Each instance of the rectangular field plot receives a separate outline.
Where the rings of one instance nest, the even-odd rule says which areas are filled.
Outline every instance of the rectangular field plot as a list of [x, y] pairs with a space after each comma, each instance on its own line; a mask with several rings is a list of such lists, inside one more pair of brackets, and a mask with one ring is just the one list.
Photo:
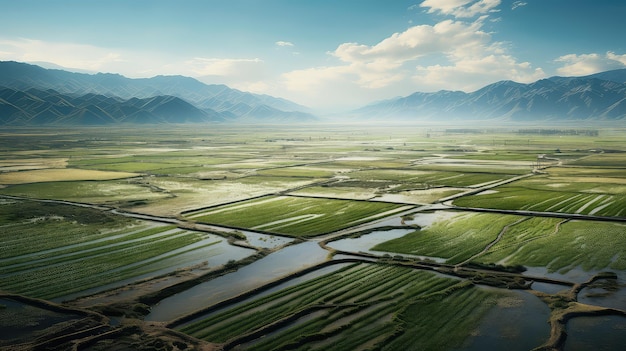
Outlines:
[[[391, 240], [375, 246], [373, 250], [442, 258], [447, 259], [447, 263], [456, 264], [472, 259], [473, 262], [511, 266], [545, 267], [549, 272], [557, 272], [564, 274], [573, 269], [579, 268], [585, 271], [599, 271], [605, 269], [622, 270], [626, 269], [626, 225], [617, 223], [586, 221], [571, 221], [555, 218], [529, 217], [495, 214], [462, 213], [451, 218], [445, 218], [420, 231], [410, 233], [400, 238]], [[493, 245], [484, 251], [492, 242]]]
[[39, 170], [34, 170], [14, 172], [0, 173], [0, 184], [14, 184], [37, 183], [43, 182], [66, 181], [97, 180], [107, 180], [129, 178], [139, 176], [135, 173], [89, 170], [71, 169], [43, 169]]
[[[597, 154], [576, 160], [568, 164], [580, 166], [605, 167], [626, 168], [626, 153], [622, 152], [617, 153], [607, 153]], [[621, 142], [623, 143], [623, 139]]]
[[211, 254], [195, 257], [194, 253], [221, 242], [219, 237], [211, 235], [148, 222], [136, 221], [86, 208], [80, 208], [64, 205], [5, 201], [0, 206], [0, 241], [2, 248], [0, 255], [0, 289], [13, 293], [48, 299], [63, 296], [163, 270], [173, 270], [208, 260]]
[[622, 271], [626, 269], [626, 225], [615, 223], [584, 221], [566, 221], [558, 219], [538, 218], [533, 218], [527, 221], [514, 225], [504, 234], [502, 239], [485, 254], [476, 260], [485, 263], [498, 263], [506, 265], [523, 265], [537, 267], [546, 267], [549, 272], [558, 272], [563, 274], [573, 269], [580, 268], [586, 271], [598, 271], [608, 269]]
[[440, 258], [445, 258], [447, 263], [456, 264], [463, 262], [479, 252], [496, 239], [505, 226], [510, 225], [524, 218], [519, 216], [494, 214], [462, 213], [450, 218], [436, 222], [427, 228], [406, 235], [400, 238], [391, 240], [375, 246], [372, 250]]
[[283, 167], [281, 168], [277, 168], [265, 169], [257, 171], [257, 174], [265, 176], [293, 177], [316, 178], [328, 178], [334, 176], [335, 170], [331, 169], [316, 167]]
[[436, 171], [424, 171], [399, 169], [387, 170], [368, 170], [355, 172], [348, 174], [349, 178], [365, 182], [370, 181], [384, 181], [390, 183], [396, 191], [409, 189], [422, 188], [428, 188], [434, 186], [470, 187], [507, 179], [514, 177], [512, 174], [495, 174], [486, 172], [482, 173], [478, 172], [458, 172]]
[[460, 346], [481, 319], [497, 302], [504, 294], [478, 288], [469, 283], [403, 267], [368, 264], [355, 264], [325, 275], [262, 297], [251, 299], [242, 304], [180, 328], [181, 332], [215, 343], [225, 343], [227, 349], [239, 346], [244, 349], [265, 350], [289, 349], [306, 350], [356, 350], [365, 349], [388, 350], [430, 350], [453, 349]]
[[416, 170], [470, 173], [500, 174], [505, 175], [519, 175], [529, 173], [532, 169], [533, 162], [529, 161], [503, 160], [495, 160], [456, 158], [450, 158], [444, 156], [440, 157], [432, 157], [416, 160], [413, 164]]
[[318, 197], [323, 197], [343, 199], [362, 200], [367, 200], [373, 198], [377, 195], [377, 188], [368, 188], [344, 186], [345, 187], [333, 186], [311, 186], [313, 187], [308, 187], [289, 193], [295, 195]]
[[6, 188], [0, 189], [1, 194], [27, 197], [34, 198], [58, 199], [81, 202], [88, 202], [102, 204], [120, 204], [132, 202], [144, 202], [171, 197], [167, 193], [138, 182], [122, 180], [120, 181], [112, 180], [114, 181], [74, 181], [37, 183], [14, 185]]
[[412, 207], [386, 203], [315, 198], [310, 198], [282, 196], [266, 197], [212, 208], [186, 214], [186, 216], [200, 222], [230, 226], [293, 236], [315, 236], [335, 231], [387, 216]]
[[616, 178], [572, 177], [541, 177], [523, 180], [496, 188], [490, 192], [457, 199], [453, 204], [464, 207], [479, 207], [515, 210], [541, 211], [603, 216], [626, 216], [626, 186], [623, 179]]

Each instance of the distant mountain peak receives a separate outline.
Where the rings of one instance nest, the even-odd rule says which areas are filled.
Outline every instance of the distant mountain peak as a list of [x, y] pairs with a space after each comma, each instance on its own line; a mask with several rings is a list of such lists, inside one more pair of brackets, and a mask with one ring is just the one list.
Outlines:
[[626, 120], [626, 68], [580, 77], [550, 77], [526, 84], [505, 80], [488, 85], [470, 93], [441, 91], [434, 93], [424, 93], [418, 92], [402, 97], [368, 105], [360, 109], [353, 111], [352, 115], [358, 118], [371, 119], [381, 119], [420, 120], [437, 119], [474, 120], [505, 119], [518, 121], [543, 120]]
[[[115, 73], [101, 73], [91, 74], [70, 72], [60, 69], [46, 69], [36, 65], [12, 61], [0, 62], [0, 86], [20, 90], [36, 89], [40, 91], [51, 90], [58, 94], [76, 98], [94, 95], [116, 98], [122, 100], [133, 101], [161, 96], [169, 96], [178, 98], [219, 120], [243, 117], [250, 121], [268, 122], [274, 120], [295, 122], [310, 121], [317, 119], [304, 107], [287, 100], [266, 95], [259, 95], [240, 91], [221, 84], [212, 85], [203, 83], [193, 78], [179, 75], [161, 75], [150, 78], [131, 79]], [[264, 111], [257, 116], [248, 112], [243, 116], [230, 109], [242, 102], [250, 106], [253, 111]], [[86, 111], [83, 115], [88, 115]]]

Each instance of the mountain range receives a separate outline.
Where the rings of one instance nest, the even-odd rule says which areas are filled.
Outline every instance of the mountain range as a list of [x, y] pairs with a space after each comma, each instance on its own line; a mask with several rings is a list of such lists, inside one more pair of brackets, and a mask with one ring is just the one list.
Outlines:
[[517, 83], [512, 81], [500, 81], [470, 93], [458, 91], [441, 91], [433, 93], [424, 93], [418, 92], [408, 96], [391, 99], [366, 106], [352, 112], [353, 117], [369, 119], [423, 120], [434, 119], [485, 120], [501, 119], [514, 121], [565, 120], [626, 120], [626, 68], [580, 77], [553, 77], [526, 84]]
[[[132, 79], [116, 74], [103, 73], [91, 74], [70, 72], [59, 69], [46, 69], [35, 65], [10, 61], [0, 63], [0, 125], [106, 125], [124, 123], [140, 124], [213, 123], [288, 123], [320, 121], [308, 108], [284, 99], [244, 92], [221, 85], [205, 84], [195, 79], [181, 76], [158, 76], [151, 78]], [[626, 68], [580, 77], [553, 77], [526, 84], [509, 81], [500, 81], [469, 93], [458, 91], [421, 92], [368, 105], [346, 114], [350, 121], [378, 120], [427, 121], [459, 120], [560, 121], [581, 120], [626, 121]]]
[[132, 79], [116, 74], [103, 73], [91, 74], [70, 72], [58, 69], [47, 69], [30, 64], [8, 61], [0, 63], [0, 123], [13, 125], [70, 124], [85, 124], [136, 123], [149, 124], [154, 123], [229, 122], [287, 122], [312, 121], [317, 119], [308, 108], [283, 99], [240, 91], [223, 85], [208, 85], [190, 77], [178, 76], [157, 76], [152, 78]]

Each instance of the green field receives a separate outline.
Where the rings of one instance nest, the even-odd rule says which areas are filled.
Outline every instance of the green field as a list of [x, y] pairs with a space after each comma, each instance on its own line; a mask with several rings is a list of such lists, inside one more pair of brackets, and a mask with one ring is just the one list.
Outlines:
[[393, 214], [412, 207], [378, 202], [355, 201], [284, 196], [267, 197], [216, 207], [201, 211], [189, 213], [185, 215], [199, 222], [237, 227], [293, 236], [314, 236], [338, 230]]
[[549, 272], [556, 272], [565, 273], [573, 269], [580, 268], [585, 271], [592, 271], [611, 270], [622, 271], [626, 270], [626, 224], [586, 221], [574, 221], [564, 222], [556, 219], [532, 218], [530, 221], [514, 226], [505, 234], [504, 239], [477, 260], [486, 263], [499, 263], [507, 265], [524, 265], [538, 267], [546, 267]]
[[[544, 267], [550, 272], [566, 273], [579, 267], [584, 271], [600, 271], [606, 269], [622, 271], [626, 269], [626, 224], [586, 221], [567, 221], [562, 219], [491, 214], [464, 213], [435, 223], [426, 229], [408, 234], [403, 237], [385, 242], [374, 247], [376, 251], [445, 258], [447, 263], [456, 264], [463, 262], [477, 255], [472, 261], [487, 264], [496, 264], [510, 266]], [[501, 232], [501, 238], [488, 250], [482, 254], [483, 249], [496, 240]]]
[[[625, 311], [623, 282], [626, 272], [626, 133], [623, 128], [537, 130], [519, 127], [395, 126], [369, 125], [253, 126], [218, 124], [208, 127], [170, 126], [163, 128], [14, 128], [0, 133], [0, 291], [45, 299], [70, 299], [63, 306], [78, 306], [121, 319], [122, 326], [108, 325], [107, 342], [117, 342], [117, 332], [133, 331], [129, 344], [120, 344], [120, 349], [133, 349], [147, 333], [160, 333], [161, 340], [172, 341], [175, 333], [164, 326], [192, 311], [214, 311], [175, 329], [199, 339], [185, 339], [187, 349], [199, 342], [205, 349], [307, 350], [460, 350], [471, 339], [483, 337], [484, 325], [508, 303], [521, 303], [507, 289], [545, 289], [526, 280], [531, 275], [553, 280], [559, 287], [586, 281], [601, 271], [605, 277], [577, 294], [535, 298], [540, 292], [519, 293], [538, 304], [527, 313], [547, 313], [548, 308], [589, 305], [588, 310], [608, 307]], [[60, 323], [46, 340], [68, 337], [68, 342], [81, 349], [101, 334], [99, 329], [75, 337]], [[351, 258], [333, 273], [306, 279], [305, 265], [332, 265], [341, 258]], [[529, 336], [512, 327], [499, 336], [513, 343]], [[228, 301], [245, 295], [245, 300], [219, 309], [207, 301]], [[336, 252], [328, 242], [343, 239], [349, 247]], [[155, 343], [145, 347], [169, 349]], [[551, 329], [547, 322], [537, 328]]]
[[114, 215], [102, 216], [98, 210], [55, 204], [43, 204], [27, 202], [5, 202], [0, 207], [2, 251], [0, 255], [0, 290], [41, 298], [54, 298], [138, 276], [176, 265], [175, 257], [216, 244], [219, 240], [207, 241], [199, 245], [191, 246], [206, 239], [204, 234], [146, 222], [133, 221]]
[[356, 264], [326, 275], [248, 302], [181, 328], [183, 332], [208, 341], [234, 346], [250, 340], [244, 347], [257, 350], [291, 349], [298, 350], [352, 350], [361, 349], [404, 350], [412, 349], [427, 350], [451, 349], [460, 346], [484, 314], [495, 305], [501, 294], [480, 289], [468, 283], [406, 268], [371, 264]]
[[428, 228], [408, 234], [403, 237], [385, 242], [374, 247], [373, 250], [388, 252], [408, 254], [441, 258], [445, 258], [447, 263], [455, 264], [463, 262], [479, 252], [491, 242], [495, 240], [504, 227], [520, 220], [520, 216], [491, 214], [461, 213], [448, 220], [436, 222]]
[[394, 185], [394, 191], [419, 188], [426, 188], [434, 186], [463, 187], [470, 187], [486, 183], [512, 178], [515, 175], [509, 174], [496, 174], [485, 172], [481, 173], [477, 172], [469, 172], [465, 173], [459, 172], [431, 171], [423, 171], [399, 169], [386, 169], [384, 170], [372, 170], [353, 172], [349, 174], [350, 178], [357, 180], [366, 182], [387, 181]]
[[626, 185], [619, 179], [600, 182], [592, 177], [579, 178], [555, 177], [536, 177], [495, 188], [493, 192], [461, 198], [454, 201], [455, 205], [465, 207], [475, 207], [494, 208], [512, 210], [522, 210], [569, 213], [619, 217], [626, 215]]

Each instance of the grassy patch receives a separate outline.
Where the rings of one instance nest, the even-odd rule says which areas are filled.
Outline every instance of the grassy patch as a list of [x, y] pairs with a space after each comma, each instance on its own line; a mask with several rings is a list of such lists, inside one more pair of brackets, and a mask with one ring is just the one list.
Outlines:
[[124, 172], [111, 172], [91, 170], [69, 169], [42, 169], [40, 170], [34, 170], [15, 172], [0, 173], [0, 184], [18, 184], [61, 181], [98, 180], [109, 180], [135, 177], [139, 174]]
[[486, 262], [501, 262], [508, 265], [523, 265], [545, 267], [551, 272], [565, 273], [572, 269], [579, 267], [586, 271], [607, 269], [626, 270], [626, 228], [623, 224], [587, 221], [570, 221], [557, 228], [558, 219], [541, 219], [537, 218], [512, 227], [510, 231], [506, 233], [505, 240], [494, 246], [485, 256], [480, 257], [479, 261]]
[[607, 153], [597, 154], [587, 157], [583, 158], [567, 163], [571, 165], [584, 166], [598, 167], [615, 168], [626, 168], [626, 153], [622, 152], [620, 153]]
[[332, 177], [335, 173], [334, 171], [327, 169], [311, 167], [286, 167], [280, 168], [265, 169], [257, 171], [257, 174], [265, 176], [292, 177], [317, 178], [327, 178]]
[[201, 222], [239, 227], [295, 236], [313, 236], [334, 231], [356, 225], [371, 220], [379, 215], [396, 212], [404, 208], [398, 205], [376, 202], [371, 202], [278, 196], [280, 197], [266, 197], [234, 204], [222, 206], [203, 211], [188, 214], [187, 216]]
[[448, 263], [454, 264], [462, 262], [481, 251], [491, 242], [495, 240], [502, 229], [507, 225], [521, 219], [517, 216], [490, 214], [464, 213], [444, 221], [436, 222], [426, 229], [408, 234], [400, 238], [392, 240], [376, 245], [373, 250], [416, 255], [446, 258]]
[[259, 350], [291, 349], [304, 350], [347, 350], [371, 348], [378, 349], [450, 349], [460, 345], [483, 315], [497, 300], [498, 295], [452, 279], [438, 277], [433, 274], [401, 267], [360, 264], [347, 267], [340, 270], [260, 298], [253, 299], [241, 305], [184, 327], [180, 331], [211, 342], [228, 342], [232, 347], [243, 342], [242, 336], [249, 335], [252, 342], [243, 346]]
[[177, 229], [171, 226], [149, 225], [145, 222], [132, 221], [124, 217], [111, 215], [87, 208], [78, 208], [71, 206], [21, 201], [0, 205], [1, 228], [0, 233], [0, 243], [3, 249], [0, 254], [0, 270], [2, 274], [0, 289], [15, 293], [46, 299], [62, 296], [134, 277], [167, 268], [160, 262], [167, 262], [171, 265], [181, 264], [170, 259], [212, 245], [219, 241], [201, 243], [205, 238], [205, 234]]
[[520, 209], [525, 210], [585, 214], [603, 216], [623, 216], [626, 212], [626, 196], [623, 195], [626, 188], [621, 182], [609, 180], [605, 182], [593, 182], [593, 178], [557, 178], [540, 177], [520, 181], [496, 188], [495, 192], [460, 198], [454, 201], [454, 205], [469, 207], [478, 207], [514, 210]]
[[117, 204], [131, 202], [146, 201], [169, 197], [168, 194], [141, 183], [133, 181], [75, 181], [71, 182], [61, 182], [39, 183], [24, 184], [11, 186], [0, 190], [1, 194], [29, 197], [34, 198], [57, 199], [82, 202], [88, 202], [104, 204]]

